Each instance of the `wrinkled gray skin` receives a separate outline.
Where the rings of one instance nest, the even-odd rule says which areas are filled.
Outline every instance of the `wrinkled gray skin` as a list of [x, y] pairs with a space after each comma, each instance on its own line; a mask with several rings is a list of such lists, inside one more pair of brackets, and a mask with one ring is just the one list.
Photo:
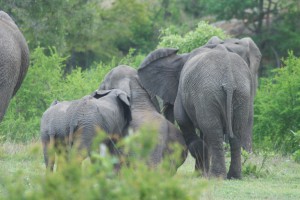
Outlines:
[[111, 154], [119, 154], [118, 149], [115, 148], [115, 140], [117, 140], [125, 135], [127, 130], [128, 125], [131, 120], [130, 101], [129, 97], [126, 93], [122, 91], [117, 89], [111, 90], [98, 90], [89, 98], [82, 99], [78, 104], [76, 104], [75, 108], [72, 112], [72, 119], [70, 125], [70, 142], [74, 143], [75, 140], [79, 141], [78, 149], [86, 149], [88, 154], [90, 153], [92, 143], [97, 131], [101, 130], [110, 135], [111, 140], [108, 139], [104, 142], [107, 146]]
[[46, 168], [50, 168], [51, 172], [53, 170], [55, 159], [55, 155], [52, 151], [50, 157], [48, 150], [53, 149], [59, 153], [63, 150], [64, 151], [67, 149], [60, 149], [67, 146], [69, 141], [68, 138], [70, 129], [69, 125], [70, 121], [70, 117], [68, 115], [68, 110], [73, 102], [69, 101], [61, 101], [63, 102], [54, 101], [48, 109], [44, 113], [41, 120], [41, 139], [43, 147], [44, 159], [46, 166]]
[[[233, 39], [222, 41], [218, 37], [213, 37], [206, 45], [186, 54], [176, 54], [178, 50], [174, 49], [158, 49], [149, 54], [143, 62], [138, 70], [138, 74], [143, 85], [151, 94], [157, 95], [170, 105], [174, 105], [174, 111], [175, 119], [179, 125], [182, 131], [189, 150], [196, 161], [195, 169], [202, 169], [205, 175], [226, 178], [226, 173], [225, 160], [223, 146], [223, 135], [228, 133], [231, 150], [231, 161], [227, 178], [241, 178], [241, 145], [247, 150], [251, 151], [252, 140], [253, 112], [253, 100], [255, 92], [257, 72], [259, 65], [261, 54], [258, 48], [250, 38], [238, 39]], [[203, 135], [201, 139], [196, 133], [196, 129], [199, 129]]]
[[2, 121], [11, 98], [14, 96], [20, 87], [25, 76], [27, 72], [29, 64], [29, 50], [25, 39], [20, 31], [17, 26], [7, 13], [0, 11], [0, 121]]
[[[78, 150], [87, 150], [88, 155], [89, 155], [91, 144], [97, 130], [102, 130], [109, 134], [118, 134], [120, 137], [124, 135], [128, 124], [131, 119], [130, 106], [127, 94], [119, 90], [108, 90], [106, 91], [97, 91], [80, 99], [72, 101], [64, 101], [62, 102], [54, 101], [48, 109], [43, 114], [41, 122], [41, 137], [43, 148], [46, 167], [53, 171], [55, 159], [55, 153], [62, 153], [63, 150], [66, 156], [68, 156], [68, 151], [74, 143], [78, 144]], [[112, 153], [116, 153], [112, 142], [109, 140], [104, 142]], [[49, 155], [48, 149], [54, 149], [50, 157]], [[80, 158], [84, 159], [87, 155], [82, 154]]]
[[120, 65], [111, 70], [105, 77], [99, 89], [109, 89], [116, 88], [120, 89], [124, 91], [130, 95], [131, 102], [131, 106], [132, 120], [128, 126], [135, 131], [146, 125], [149, 125], [154, 128], [158, 130], [158, 143], [150, 157], [150, 165], [155, 166], [161, 162], [164, 157], [166, 157], [172, 153], [172, 149], [169, 147], [173, 144], [179, 144], [182, 148], [182, 159], [179, 161], [170, 159], [169, 162], [171, 163], [175, 170], [183, 163], [186, 158], [187, 154], [187, 149], [184, 140], [180, 131], [171, 123], [164, 118], [157, 110], [156, 105], [152, 101], [150, 96], [147, 92], [141, 85], [139, 79], [137, 75], [137, 71], [133, 68], [125, 65]]

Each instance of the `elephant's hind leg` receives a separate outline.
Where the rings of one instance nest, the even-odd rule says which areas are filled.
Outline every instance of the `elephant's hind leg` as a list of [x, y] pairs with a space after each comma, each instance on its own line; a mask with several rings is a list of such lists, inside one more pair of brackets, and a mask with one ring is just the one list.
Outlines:
[[239, 139], [235, 137], [229, 139], [231, 155], [231, 161], [229, 171], [227, 175], [227, 178], [230, 179], [234, 178], [235, 179], [240, 179], [241, 177], [241, 143]]
[[209, 176], [211, 177], [215, 177], [226, 178], [226, 172], [225, 159], [223, 145], [223, 130], [224, 129], [221, 128], [217, 129], [204, 129], [204, 134], [205, 134], [207, 138], [207, 142], [209, 146], [209, 154], [211, 158], [211, 165], [209, 171]]

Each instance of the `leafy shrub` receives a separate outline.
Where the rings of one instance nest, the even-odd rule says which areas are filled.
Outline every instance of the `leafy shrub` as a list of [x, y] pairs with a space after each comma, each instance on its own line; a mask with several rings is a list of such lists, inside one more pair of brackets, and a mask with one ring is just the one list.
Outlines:
[[300, 131], [295, 132], [293, 133], [295, 137], [297, 144], [298, 142], [298, 147], [296, 151], [294, 152], [292, 156], [295, 161], [299, 163], [300, 163]]
[[208, 40], [213, 36], [217, 36], [223, 39], [227, 37], [224, 32], [220, 29], [212, 26], [205, 22], [200, 22], [195, 30], [187, 33], [183, 36], [181, 36], [177, 34], [175, 34], [169, 29], [162, 31], [162, 35], [158, 47], [168, 47], [177, 48], [179, 49], [181, 53], [186, 53], [207, 43]]
[[[156, 136], [149, 131], [143, 131], [133, 136], [129, 136], [124, 144], [126, 151], [135, 153], [135, 159], [130, 159], [130, 165], [122, 168], [117, 173], [114, 169], [115, 157], [108, 155], [102, 158], [96, 150], [92, 152], [93, 163], [85, 162], [81, 165], [76, 159], [71, 159], [70, 163], [64, 163], [64, 166], [54, 173], [49, 173], [37, 175], [34, 179], [27, 181], [22, 179], [22, 172], [17, 173], [11, 177], [3, 177], [3, 173], [0, 174], [0, 184], [2, 191], [0, 194], [0, 199], [96, 199], [128, 199], [133, 200], [146, 199], [178, 199], [185, 200], [198, 199], [205, 188], [207, 188], [207, 181], [203, 180], [197, 182], [197, 184], [192, 183], [186, 184], [187, 178], [176, 175], [171, 175], [167, 165], [161, 165], [156, 168], [148, 167], [144, 158], [153, 150], [154, 145], [153, 141]], [[23, 180], [15, 182], [11, 184], [11, 180]]]
[[299, 115], [300, 107], [300, 59], [295, 57], [293, 53], [289, 53], [288, 59], [283, 60], [284, 66], [281, 68], [273, 71], [275, 77], [267, 79], [261, 79], [261, 85], [257, 93], [255, 101], [255, 111], [254, 134], [254, 142], [255, 146], [264, 149], [269, 149], [283, 152], [284, 153], [292, 153], [299, 150], [299, 141], [293, 133], [300, 130], [300, 113]]
[[[253, 154], [249, 154], [247, 151], [243, 150], [242, 151], [242, 156], [243, 160], [242, 165], [242, 173], [244, 176], [248, 176], [252, 177], [259, 178], [267, 176], [270, 172], [267, 168], [266, 164], [267, 160], [273, 156], [273, 153], [267, 151], [263, 151], [258, 154], [259, 155]], [[262, 160], [253, 159], [253, 157], [262, 157]]]

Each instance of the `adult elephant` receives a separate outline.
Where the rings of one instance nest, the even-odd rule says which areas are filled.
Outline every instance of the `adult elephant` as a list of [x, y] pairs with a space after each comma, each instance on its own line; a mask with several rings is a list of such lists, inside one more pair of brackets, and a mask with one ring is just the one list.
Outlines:
[[[155, 148], [150, 156], [150, 165], [156, 166], [164, 159], [171, 159], [167, 161], [169, 161], [174, 170], [182, 164], [186, 158], [187, 154], [187, 150], [185, 142], [180, 131], [171, 123], [164, 118], [157, 110], [156, 103], [153, 103], [153, 99], [141, 85], [140, 81], [137, 74], [137, 70], [131, 67], [124, 65], [120, 65], [111, 70], [105, 77], [99, 88], [101, 90], [111, 89], [115, 88], [120, 89], [126, 92], [130, 96], [131, 104], [132, 121], [130, 122], [129, 127], [135, 132], [139, 130], [144, 126], [151, 126], [158, 132], [157, 144]], [[181, 148], [181, 160], [174, 160], [171, 155], [171, 158], [168, 156], [173, 153], [172, 146], [174, 144], [178, 144]]]
[[[226, 173], [225, 160], [223, 148], [223, 134], [229, 134], [230, 138], [231, 160], [230, 167], [227, 178], [241, 178], [241, 146], [251, 151], [251, 138], [253, 119], [253, 101], [255, 90], [255, 79], [259, 65], [261, 53], [251, 38], [233, 39], [222, 41], [218, 37], [214, 37], [204, 46], [193, 50], [192, 52], [184, 54], [177, 54], [177, 49], [164, 48], [156, 50], [149, 54], [142, 63], [138, 70], [138, 74], [143, 85], [151, 94], [158, 95], [166, 102], [174, 106], [174, 112], [175, 118], [181, 129], [186, 142], [192, 155], [196, 160], [196, 169], [201, 169], [210, 176], [226, 178]], [[196, 134], [196, 129], [199, 129], [203, 135], [204, 141]], [[202, 148], [208, 145], [208, 155]]]
[[0, 11], [0, 121], [2, 121], [11, 98], [14, 96], [20, 87], [25, 76], [27, 72], [29, 64], [29, 50], [25, 39], [15, 23], [7, 13]]

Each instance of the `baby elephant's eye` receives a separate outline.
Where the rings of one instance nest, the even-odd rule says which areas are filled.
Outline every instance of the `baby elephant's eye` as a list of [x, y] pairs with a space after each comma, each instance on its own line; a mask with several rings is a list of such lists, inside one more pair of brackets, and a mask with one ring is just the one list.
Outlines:
[[239, 44], [239, 42], [235, 42], [234, 44]]

